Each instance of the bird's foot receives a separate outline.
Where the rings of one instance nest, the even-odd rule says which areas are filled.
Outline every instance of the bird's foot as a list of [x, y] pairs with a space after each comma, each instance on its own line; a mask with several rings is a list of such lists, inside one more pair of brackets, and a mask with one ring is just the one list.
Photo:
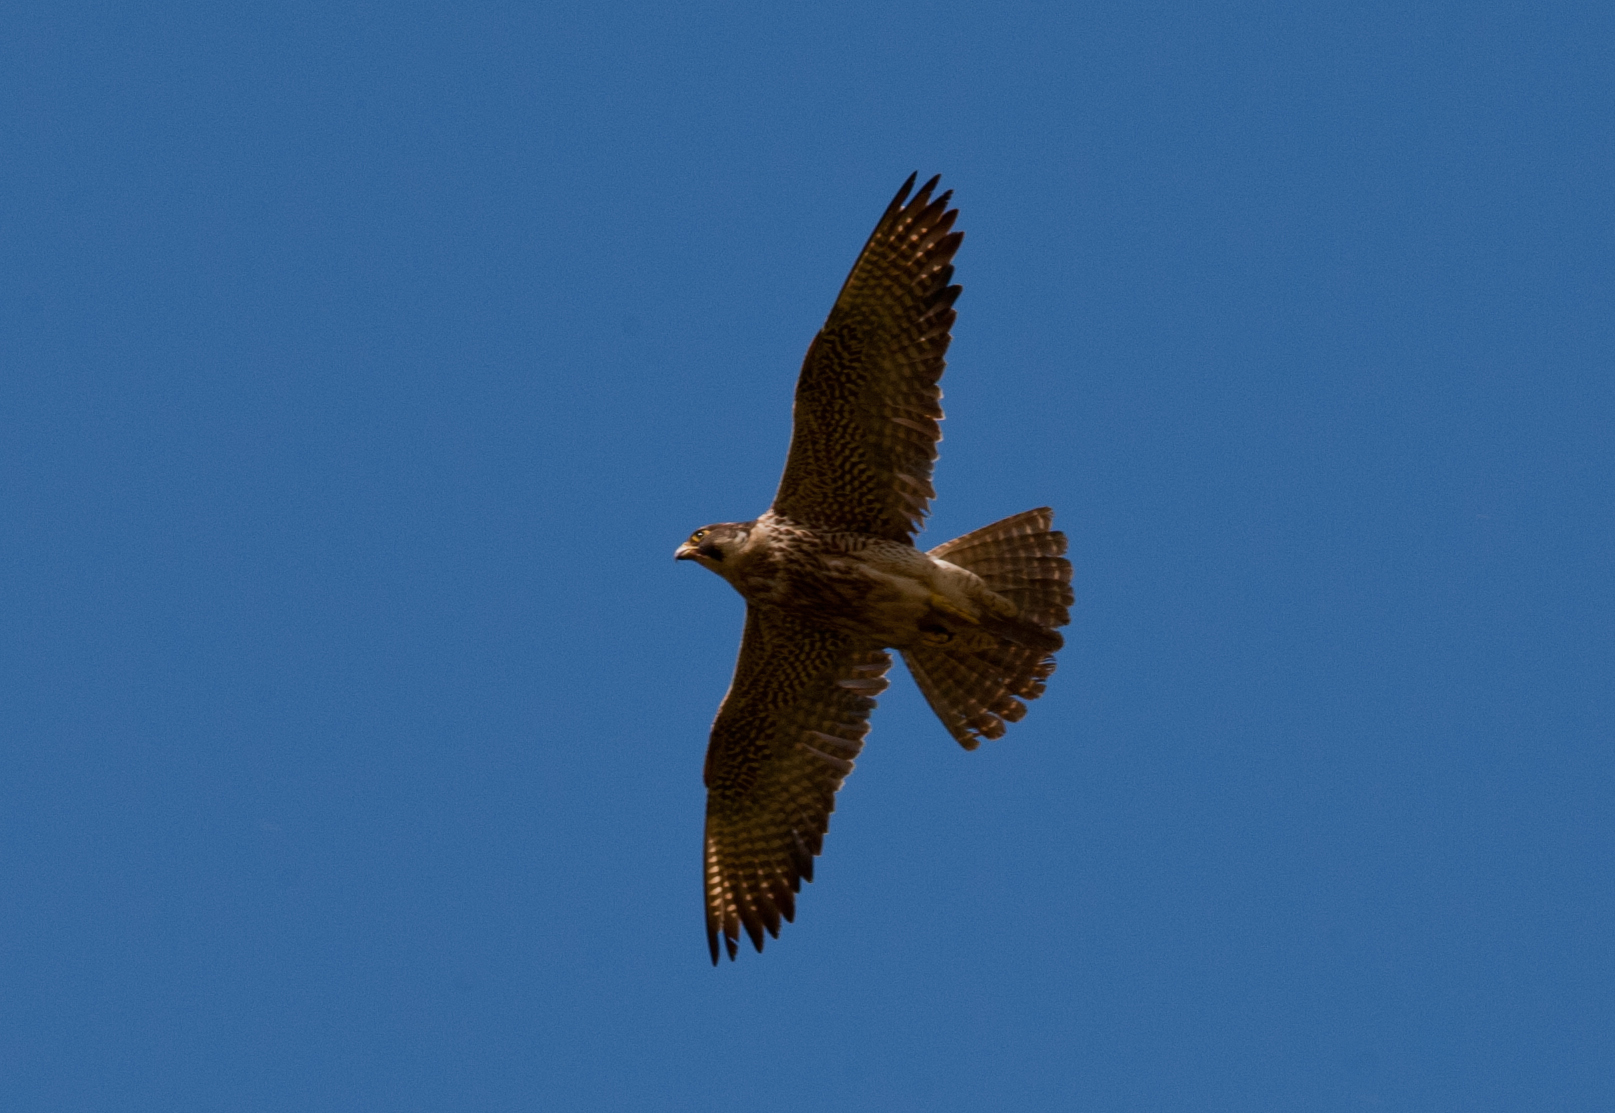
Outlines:
[[986, 630], [978, 628], [967, 633], [962, 639], [964, 647], [974, 652], [996, 648], [1000, 643], [1000, 639]]
[[923, 631], [920, 636], [921, 645], [931, 648], [947, 647], [952, 650], [961, 650], [974, 652], [996, 648], [1000, 643], [1000, 639], [987, 631], [978, 627], [966, 631], [956, 632], [941, 630]]
[[940, 593], [933, 592], [928, 601], [931, 608], [944, 615], [961, 621], [974, 626], [979, 622], [976, 616], [960, 608]]
[[1019, 609], [1015, 603], [994, 591], [984, 588], [980, 599], [995, 616], [1002, 618], [1013, 618], [1019, 616]]

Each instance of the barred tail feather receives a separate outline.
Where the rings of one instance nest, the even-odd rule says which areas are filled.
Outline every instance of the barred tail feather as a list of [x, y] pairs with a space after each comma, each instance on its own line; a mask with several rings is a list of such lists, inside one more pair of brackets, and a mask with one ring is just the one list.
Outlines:
[[1065, 535], [1052, 529], [1053, 510], [1041, 507], [994, 523], [932, 549], [930, 555], [975, 572], [991, 589], [1016, 604], [1020, 612], [1001, 629], [990, 623], [986, 628], [999, 636], [998, 644], [984, 648], [918, 647], [903, 651], [904, 659], [927, 701], [956, 740], [967, 749], [975, 749], [981, 740], [1002, 737], [1007, 722], [1018, 721], [1027, 711], [1022, 701], [1039, 697], [1056, 665], [1051, 655], [1063, 641], [1055, 628], [1069, 623], [1069, 608], [1074, 601]]
[[1027, 511], [991, 524], [936, 547], [928, 554], [977, 573], [992, 590], [1016, 603], [1023, 617], [1049, 630], [1067, 624], [1074, 597], [1071, 588], [1071, 565], [1064, 555], [1068, 546], [1064, 533], [1052, 529], [1053, 510], [1046, 507]]

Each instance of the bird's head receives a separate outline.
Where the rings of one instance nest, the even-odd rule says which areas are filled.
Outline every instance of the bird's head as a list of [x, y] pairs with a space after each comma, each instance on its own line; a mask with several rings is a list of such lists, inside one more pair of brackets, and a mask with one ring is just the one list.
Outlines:
[[732, 570], [733, 560], [750, 535], [752, 522], [739, 523], [720, 523], [704, 527], [694, 532], [675, 552], [675, 560], [692, 560], [721, 575]]

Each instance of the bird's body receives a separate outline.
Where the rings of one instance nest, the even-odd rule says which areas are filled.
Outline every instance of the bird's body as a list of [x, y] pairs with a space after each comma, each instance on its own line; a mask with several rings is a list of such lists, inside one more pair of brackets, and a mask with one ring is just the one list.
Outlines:
[[882, 648], [904, 649], [922, 645], [946, 645], [956, 638], [970, 638], [984, 622], [1014, 617], [1017, 608], [992, 590], [973, 572], [923, 552], [908, 544], [856, 532], [819, 530], [771, 512], [750, 523], [727, 523], [744, 539], [720, 559], [700, 555], [698, 544], [680, 553], [697, 560], [728, 580], [751, 605], [789, 612], [805, 620], [843, 631]]
[[1044, 689], [1073, 599], [1064, 542], [1047, 507], [1014, 515], [923, 553], [911, 541], [934, 493], [930, 480], [942, 414], [939, 387], [959, 287], [948, 285], [960, 239], [946, 193], [932, 200], [933, 178], [910, 198], [911, 176], [877, 225], [808, 353], [797, 384], [791, 450], [773, 507], [754, 521], [711, 525], [694, 533], [675, 553], [720, 574], [747, 600], [747, 620], [735, 676], [713, 726], [704, 772], [708, 791], [705, 868], [708, 943], [716, 963], [720, 937], [733, 959], [742, 928], [757, 947], [794, 915], [795, 894], [812, 873], [838, 790], [861, 746], [895, 648], [944, 726], [967, 750], [1001, 734]]

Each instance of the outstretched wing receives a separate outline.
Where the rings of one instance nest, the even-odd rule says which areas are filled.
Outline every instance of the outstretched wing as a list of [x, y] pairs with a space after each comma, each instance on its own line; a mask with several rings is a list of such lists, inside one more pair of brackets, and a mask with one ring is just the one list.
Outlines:
[[825, 323], [808, 350], [795, 393], [791, 447], [773, 510], [799, 522], [821, 528], [854, 531], [908, 542], [927, 513], [941, 414], [939, 387], [960, 287], [949, 285], [962, 233], [950, 231], [958, 212], [948, 208], [951, 191], [930, 199], [938, 178], [933, 178], [908, 200], [912, 175], [890, 204], [853, 267]]
[[803, 879], [812, 880], [813, 857], [819, 853], [838, 789], [861, 749], [876, 695], [887, 687], [888, 654], [844, 633], [812, 625], [788, 615], [749, 607], [736, 673], [713, 726], [704, 772], [708, 795], [705, 838], [706, 931], [713, 961], [718, 962], [720, 933], [733, 960], [742, 927], [761, 952], [764, 930], [777, 937], [780, 920], [794, 919], [794, 897]]

